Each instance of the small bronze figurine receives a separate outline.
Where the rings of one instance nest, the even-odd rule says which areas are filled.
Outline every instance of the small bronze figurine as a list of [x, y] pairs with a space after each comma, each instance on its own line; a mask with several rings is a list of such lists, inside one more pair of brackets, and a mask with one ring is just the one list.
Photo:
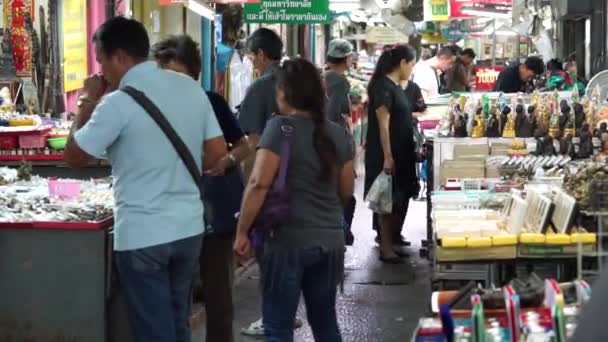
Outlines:
[[499, 122], [495, 111], [491, 111], [493, 112], [488, 120], [486, 132], [486, 136], [489, 138], [493, 138], [500, 137], [499, 124]]
[[584, 123], [580, 132], [580, 145], [578, 154], [578, 158], [585, 159], [590, 157], [593, 155], [594, 149], [593, 143], [591, 135], [589, 128], [589, 124]]
[[566, 136], [561, 139], [560, 144], [561, 154], [569, 156], [573, 159], [576, 157], [575, 148], [573, 141], [573, 137], [571, 134], [567, 134]]
[[537, 128], [534, 135], [537, 141], [536, 151], [536, 155], [541, 156], [552, 156], [556, 154], [555, 147], [553, 143], [553, 138], [548, 134], [547, 129]]
[[533, 129], [532, 124], [533, 115], [526, 115], [524, 105], [518, 104], [516, 107], [515, 128], [515, 132], [517, 137], [528, 138], [532, 136]]

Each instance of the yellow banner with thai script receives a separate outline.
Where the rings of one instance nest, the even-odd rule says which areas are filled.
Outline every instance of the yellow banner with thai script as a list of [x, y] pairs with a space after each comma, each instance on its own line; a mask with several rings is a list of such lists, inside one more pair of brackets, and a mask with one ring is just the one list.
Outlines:
[[450, 0], [424, 0], [424, 21], [445, 21], [449, 20], [450, 14]]
[[64, 91], [67, 92], [83, 88], [83, 83], [86, 78], [88, 73], [87, 50], [88, 39], [87, 30], [87, 14], [86, 1], [78, 0], [62, 0], [62, 19], [63, 59]]

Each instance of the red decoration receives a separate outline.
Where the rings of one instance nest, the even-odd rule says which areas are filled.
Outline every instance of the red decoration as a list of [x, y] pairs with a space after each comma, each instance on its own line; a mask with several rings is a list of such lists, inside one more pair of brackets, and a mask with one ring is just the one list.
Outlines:
[[31, 76], [32, 68], [32, 43], [29, 33], [26, 28], [25, 23], [26, 14], [32, 11], [32, 0], [13, 0], [8, 3], [8, 9], [5, 5], [6, 20], [10, 23], [11, 38], [13, 51], [13, 59], [18, 76]]

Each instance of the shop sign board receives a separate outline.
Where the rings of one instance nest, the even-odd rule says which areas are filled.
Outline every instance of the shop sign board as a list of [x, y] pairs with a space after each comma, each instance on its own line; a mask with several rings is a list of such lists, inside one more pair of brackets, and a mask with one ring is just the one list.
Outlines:
[[87, 50], [87, 14], [86, 1], [78, 0], [62, 0], [62, 13], [63, 61], [64, 91], [67, 92], [81, 89], [88, 73]]
[[450, 0], [450, 15], [452, 18], [457, 17], [462, 17], [464, 18], [472, 16], [462, 13], [463, 7], [472, 7], [477, 4], [481, 4], [512, 6], [512, 0], [482, 0], [484, 1], [478, 0]]
[[247, 23], [273, 23], [296, 24], [330, 23], [332, 19], [329, 8], [329, 0], [262, 0], [258, 3], [244, 5], [244, 21]]
[[493, 90], [500, 72], [505, 69], [503, 66], [486, 66], [482, 67], [475, 67], [475, 91], [491, 91]]
[[450, 16], [450, 4], [449, 0], [424, 0], [424, 21], [445, 21], [449, 20]]
[[406, 35], [391, 27], [382, 27], [369, 27], [366, 33], [365, 40], [369, 43], [373, 43], [382, 45], [407, 44], [409, 39]]

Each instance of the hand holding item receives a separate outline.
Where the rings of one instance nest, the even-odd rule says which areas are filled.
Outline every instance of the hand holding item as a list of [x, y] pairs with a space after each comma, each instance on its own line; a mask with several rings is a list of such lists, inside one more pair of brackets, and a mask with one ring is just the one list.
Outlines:
[[394, 161], [392, 157], [392, 156], [390, 157], [385, 157], [384, 160], [384, 164], [383, 169], [385, 173], [389, 174], [393, 174], [394, 170]]
[[236, 237], [233, 249], [235, 253], [241, 262], [245, 262], [251, 258], [251, 244], [249, 238], [246, 234], [242, 234], [238, 233]]
[[236, 166], [237, 162], [234, 156], [230, 154], [224, 156], [217, 164], [216, 166], [209, 170], [205, 171], [205, 175], [215, 176], [219, 176], [224, 175], [226, 170], [231, 167]]
[[84, 91], [87, 98], [94, 102], [96, 102], [100, 100], [102, 96], [106, 93], [108, 86], [107, 82], [102, 75], [96, 74], [88, 77], [84, 82]]

